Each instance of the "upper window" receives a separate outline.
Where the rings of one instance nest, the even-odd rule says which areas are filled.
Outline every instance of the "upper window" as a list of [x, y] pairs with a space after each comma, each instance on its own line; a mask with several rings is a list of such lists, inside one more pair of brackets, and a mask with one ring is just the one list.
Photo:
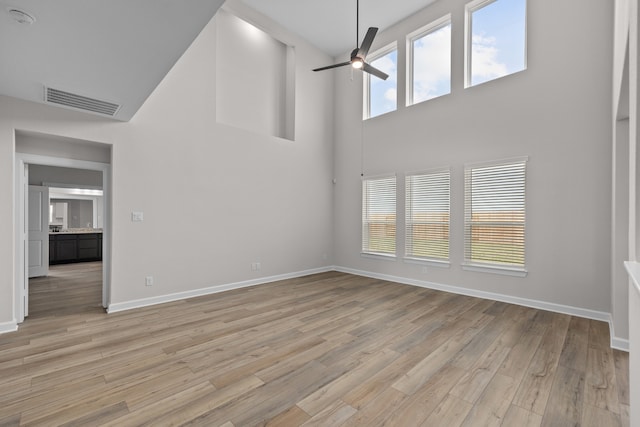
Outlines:
[[525, 194], [526, 158], [489, 164], [465, 166], [465, 199], [464, 256], [466, 265], [492, 267], [524, 272], [525, 262]]
[[409, 82], [407, 96], [407, 105], [411, 105], [450, 93], [451, 89], [451, 19], [448, 15], [407, 36], [407, 43], [409, 54], [408, 58]]
[[501, 77], [524, 70], [526, 66], [526, 0], [476, 0], [466, 5], [466, 46], [465, 87], [474, 86]]
[[406, 176], [406, 205], [405, 210], [406, 216], [405, 225], [406, 229], [405, 254], [407, 258], [441, 261], [449, 261], [449, 251], [450, 175], [449, 168], [420, 174]]
[[364, 119], [375, 117], [393, 111], [397, 110], [397, 48], [395, 43], [376, 52], [372, 53], [367, 56], [367, 61], [373, 66], [389, 75], [386, 81], [363, 71], [364, 79], [364, 88], [365, 94], [364, 105], [365, 109], [364, 114]]
[[395, 256], [396, 248], [396, 176], [390, 176], [381, 178], [363, 178], [362, 207], [362, 252], [370, 254]]

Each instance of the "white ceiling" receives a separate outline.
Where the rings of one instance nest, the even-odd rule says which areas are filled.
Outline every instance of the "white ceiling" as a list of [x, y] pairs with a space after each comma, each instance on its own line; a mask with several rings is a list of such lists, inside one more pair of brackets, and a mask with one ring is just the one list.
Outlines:
[[[272, 19], [290, 31], [299, 35], [314, 45], [332, 56], [336, 56], [351, 50], [356, 47], [356, 0], [242, 0], [243, 2]], [[360, 0], [360, 43], [368, 27], [378, 27], [381, 31], [422, 9], [437, 0]]]
[[[189, 0], [188, 2], [169, 0], [0, 0], [0, 94], [43, 103], [43, 85], [85, 96], [122, 105], [115, 118], [128, 121], [135, 113], [182, 54], [217, 11], [223, 0]], [[13, 7], [34, 15], [36, 20], [32, 25], [19, 24], [8, 15], [7, 10]]]
[[[158, 84], [216, 12], [224, 0], [95, 0], [0, 0], [0, 94], [37, 102], [44, 102], [44, 86], [121, 105], [114, 119], [129, 121]], [[334, 57], [356, 46], [356, 0], [241, 0], [247, 4]], [[382, 30], [425, 7], [436, 0], [360, 0], [360, 42], [368, 26], [377, 26]], [[7, 13], [12, 7], [35, 16], [34, 24], [19, 24]]]

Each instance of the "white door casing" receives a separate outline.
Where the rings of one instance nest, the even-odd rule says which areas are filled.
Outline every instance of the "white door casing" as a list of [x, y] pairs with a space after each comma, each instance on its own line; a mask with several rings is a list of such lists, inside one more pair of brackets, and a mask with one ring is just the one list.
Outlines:
[[27, 215], [28, 219], [28, 244], [29, 278], [45, 276], [48, 275], [49, 265], [49, 191], [48, 187], [29, 185], [28, 192], [28, 211]]
[[33, 164], [93, 170], [101, 171], [103, 176], [103, 183], [104, 199], [101, 207], [103, 227], [103, 271], [102, 304], [106, 309], [110, 303], [111, 263], [111, 240], [110, 236], [111, 224], [111, 195], [110, 191], [111, 175], [111, 164], [57, 157], [21, 153], [16, 152], [15, 173], [15, 192], [14, 197], [15, 217], [15, 268], [14, 317], [16, 324], [22, 323], [27, 314], [28, 296], [28, 245], [27, 236], [28, 220], [27, 216], [28, 208], [28, 164]]

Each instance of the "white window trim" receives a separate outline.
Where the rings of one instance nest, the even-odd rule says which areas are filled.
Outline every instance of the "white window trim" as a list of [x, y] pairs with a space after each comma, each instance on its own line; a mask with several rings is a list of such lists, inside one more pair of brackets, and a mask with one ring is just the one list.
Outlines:
[[[526, 265], [521, 267], [515, 266], [503, 266], [495, 264], [487, 264], [480, 262], [472, 262], [464, 260], [461, 264], [463, 270], [476, 272], [491, 273], [519, 277], [526, 277], [528, 273]], [[528, 155], [491, 161], [464, 163], [464, 171], [470, 168], [498, 166], [523, 162], [527, 164], [529, 159]], [[526, 241], [527, 229], [525, 216], [525, 255], [526, 253]], [[465, 220], [463, 235], [466, 231], [466, 218]], [[525, 213], [526, 211], [526, 194], [525, 196]], [[526, 186], [526, 174], [525, 176], [525, 188]], [[466, 251], [466, 247], [462, 250]], [[464, 197], [466, 198], [466, 193]]]
[[367, 252], [361, 252], [361, 257], [371, 259], [390, 261], [396, 261], [397, 259], [396, 255], [383, 253]]
[[[430, 265], [432, 266], [449, 268], [451, 256], [451, 235], [449, 231], [449, 258], [447, 260], [430, 258], [425, 258], [406, 255], [406, 246], [403, 249], [404, 254], [403, 258], [405, 262], [410, 263]], [[449, 230], [451, 229], [451, 183], [452, 167], [440, 167], [421, 171], [405, 173], [405, 178], [413, 176], [430, 174], [448, 172], [449, 174]], [[404, 229], [405, 245], [406, 245], [406, 215], [407, 207], [405, 201], [405, 225]], [[405, 199], [406, 197], [406, 182], [405, 184]]]
[[[471, 65], [472, 43], [472, 13], [499, 0], [473, 0], [465, 5], [464, 32], [465, 39], [464, 46], [464, 89], [476, 86], [471, 84]], [[527, 16], [528, 2], [530, 0], [525, 0], [527, 6], [525, 9], [525, 28], [524, 51], [524, 67], [522, 71], [526, 70], [528, 66], [527, 62], [528, 54], [527, 50], [528, 42]]]
[[[387, 114], [398, 110], [398, 101], [396, 98], [396, 109], [372, 118], [370, 115], [370, 74], [362, 71], [363, 79], [363, 120], [367, 120]], [[395, 41], [367, 55], [366, 62], [370, 64], [377, 59], [395, 50], [398, 50], [397, 42]]]
[[517, 156], [519, 157], [506, 158], [497, 160], [467, 163], [464, 163], [464, 169], [482, 167], [498, 166], [515, 163], [524, 162], [529, 162], [529, 156]]
[[[418, 39], [428, 35], [448, 25], [452, 25], [451, 14], [448, 14], [410, 33], [406, 37], [406, 71], [407, 75], [406, 88], [406, 99], [405, 106], [410, 106], [415, 105], [413, 97], [414, 70], [413, 63], [414, 56], [413, 43]], [[425, 101], [421, 101], [418, 103], [427, 102]], [[453, 56], [451, 53], [451, 60]], [[450, 64], [452, 70], [452, 64]]]
[[361, 206], [361, 220], [360, 253], [363, 258], [368, 258], [382, 260], [397, 260], [398, 242], [398, 232], [397, 228], [398, 224], [398, 216], [397, 212], [398, 208], [397, 199], [398, 178], [396, 173], [391, 173], [389, 174], [385, 174], [365, 176], [361, 176], [361, 192], [364, 181], [371, 180], [377, 180], [390, 178], [394, 178], [396, 182], [396, 242], [395, 240], [396, 250], [394, 254], [377, 252], [368, 252], [363, 250], [362, 245], [362, 212], [365, 206]]
[[517, 277], [526, 277], [529, 271], [525, 268], [503, 267], [492, 265], [486, 265], [479, 263], [462, 263], [462, 269], [468, 271], [478, 272], [489, 273], [512, 276]]

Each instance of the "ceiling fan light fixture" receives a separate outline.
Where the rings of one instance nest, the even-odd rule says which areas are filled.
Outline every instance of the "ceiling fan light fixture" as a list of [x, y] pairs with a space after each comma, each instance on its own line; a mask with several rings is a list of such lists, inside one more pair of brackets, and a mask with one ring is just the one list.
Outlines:
[[7, 12], [14, 20], [20, 24], [24, 24], [29, 25], [35, 23], [35, 18], [30, 14], [22, 10], [17, 9], [13, 8], [8, 8]]
[[351, 63], [353, 68], [357, 69], [361, 69], [363, 66], [363, 60], [360, 58], [354, 58]]

